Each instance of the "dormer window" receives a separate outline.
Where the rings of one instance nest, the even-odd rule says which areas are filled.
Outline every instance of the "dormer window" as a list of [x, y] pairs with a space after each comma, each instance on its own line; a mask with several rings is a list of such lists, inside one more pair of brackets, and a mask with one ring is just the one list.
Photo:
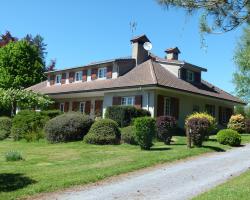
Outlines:
[[59, 75], [56, 75], [56, 84], [61, 84], [62, 75], [61, 74], [57, 74]]
[[105, 67], [103, 68], [99, 68], [98, 71], [98, 77], [99, 79], [103, 79], [106, 78], [107, 68]]
[[78, 71], [80, 72], [76, 72], [75, 75], [75, 81], [78, 82], [82, 81], [82, 71]]
[[186, 78], [187, 76], [187, 81], [190, 82], [194, 82], [194, 72], [193, 71], [187, 70], [187, 74]]

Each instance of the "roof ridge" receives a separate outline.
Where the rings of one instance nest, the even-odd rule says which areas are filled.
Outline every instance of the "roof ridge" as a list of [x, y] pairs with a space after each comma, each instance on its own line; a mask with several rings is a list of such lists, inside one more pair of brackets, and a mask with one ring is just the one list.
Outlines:
[[156, 75], [154, 67], [154, 64], [151, 58], [150, 60], [150, 69], [153, 80], [154, 83], [157, 84], [158, 84], [158, 80]]

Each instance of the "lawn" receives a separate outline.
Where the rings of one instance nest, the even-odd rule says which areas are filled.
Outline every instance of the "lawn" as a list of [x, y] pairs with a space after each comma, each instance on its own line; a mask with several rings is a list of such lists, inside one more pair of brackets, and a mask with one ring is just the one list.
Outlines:
[[232, 179], [225, 183], [199, 196], [193, 199], [196, 200], [213, 200], [217, 199], [222, 200], [249, 200], [250, 198], [250, 171], [248, 171], [237, 177]]
[[[218, 144], [215, 140], [205, 142], [203, 148], [197, 148], [187, 149], [186, 144], [186, 137], [174, 137], [174, 141], [173, 145], [167, 146], [162, 143], [157, 142], [151, 151], [142, 151], [138, 146], [126, 145], [127, 144], [105, 146], [89, 145], [82, 142], [76, 142], [57, 144], [49, 144], [44, 141], [29, 143], [22, 141], [17, 142], [9, 141], [0, 141], [0, 199], [10, 199], [23, 198], [43, 192], [48, 192], [73, 186], [93, 182], [112, 176], [161, 163], [174, 161], [208, 152], [223, 151], [230, 147]], [[21, 152], [25, 160], [16, 162], [6, 162], [4, 155], [10, 150], [17, 150]], [[250, 142], [250, 135], [243, 135], [243, 142]]]

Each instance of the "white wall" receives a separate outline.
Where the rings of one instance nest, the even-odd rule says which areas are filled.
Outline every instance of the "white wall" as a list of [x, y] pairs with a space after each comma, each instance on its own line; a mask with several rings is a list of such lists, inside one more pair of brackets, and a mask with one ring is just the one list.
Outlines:
[[177, 77], [179, 76], [179, 72], [180, 66], [178, 65], [173, 65], [160, 63], [161, 67], [162, 66], [173, 74]]

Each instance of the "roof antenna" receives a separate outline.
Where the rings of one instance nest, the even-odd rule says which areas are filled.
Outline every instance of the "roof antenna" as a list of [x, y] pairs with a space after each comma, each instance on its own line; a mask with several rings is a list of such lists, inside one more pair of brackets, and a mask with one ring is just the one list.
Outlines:
[[135, 21], [130, 21], [130, 23], [129, 23], [132, 36], [133, 39], [134, 36], [134, 32], [136, 31], [137, 27], [137, 22]]

